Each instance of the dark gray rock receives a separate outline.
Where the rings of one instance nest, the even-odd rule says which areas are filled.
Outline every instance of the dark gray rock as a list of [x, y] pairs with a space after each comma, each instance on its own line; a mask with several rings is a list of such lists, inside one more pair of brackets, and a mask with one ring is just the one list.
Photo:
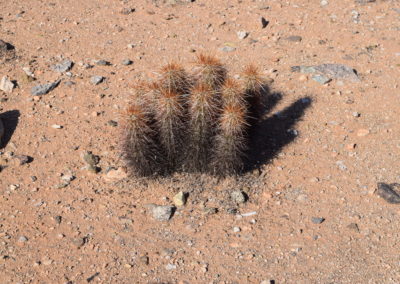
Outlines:
[[324, 222], [325, 220], [325, 218], [319, 217], [312, 217], [311, 219], [312, 223], [316, 224], [320, 224]]
[[35, 96], [44, 95], [48, 93], [57, 87], [61, 81], [62, 80], [58, 80], [56, 81], [51, 83], [40, 85], [35, 86], [31, 88], [31, 94]]
[[300, 36], [292, 35], [294, 36], [290, 36], [286, 38], [287, 41], [296, 42], [300, 42], [302, 41], [302, 37]]
[[105, 78], [102, 76], [92, 76], [90, 80], [90, 81], [93, 85], [97, 85], [101, 83]]
[[270, 21], [268, 21], [263, 17], [262, 16], [260, 20], [262, 29], [266, 28], [268, 26], [269, 22]]
[[[389, 184], [384, 183], [380, 182], [377, 186], [376, 195], [377, 195], [382, 198], [389, 203], [394, 204], [399, 204], [400, 202], [400, 196], [399, 192], [400, 188], [400, 184], [397, 183]], [[397, 189], [396, 191], [394, 190]]]
[[62, 73], [69, 71], [73, 66], [73, 62], [71, 60], [67, 59], [62, 62], [51, 66], [52, 70], [57, 72]]
[[126, 66], [129, 65], [133, 64], [133, 61], [132, 61], [128, 59], [124, 59], [122, 62], [122, 64]]
[[108, 61], [104, 60], [98, 60], [94, 61], [95, 64], [101, 66], [109, 66], [112, 64]]

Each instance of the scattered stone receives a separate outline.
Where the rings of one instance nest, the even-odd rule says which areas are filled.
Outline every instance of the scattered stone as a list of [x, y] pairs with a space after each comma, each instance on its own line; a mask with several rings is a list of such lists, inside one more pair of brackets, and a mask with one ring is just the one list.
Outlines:
[[54, 219], [57, 224], [61, 224], [62, 220], [62, 216], [58, 216], [60, 215], [56, 216], [55, 215]]
[[323, 75], [315, 74], [317, 75], [313, 75], [312, 78], [315, 81], [321, 84], [325, 84], [331, 81], [331, 79]]
[[104, 175], [104, 179], [108, 182], [112, 182], [117, 181], [124, 179], [128, 177], [128, 174], [126, 168], [122, 167], [117, 168], [119, 169], [111, 169]]
[[233, 232], [236, 233], [240, 232], [241, 230], [241, 228], [236, 226], [234, 227], [233, 228]]
[[18, 242], [23, 243], [27, 242], [28, 240], [29, 239], [25, 236], [20, 236], [18, 240]]
[[66, 182], [70, 182], [76, 178], [75, 176], [70, 174], [65, 174], [67, 175], [64, 175], [61, 177], [61, 181], [62, 180]]
[[16, 155], [15, 154], [14, 159], [18, 160], [19, 165], [23, 165], [29, 163], [33, 160], [32, 158], [26, 155]]
[[348, 225], [347, 228], [354, 231], [359, 232], [359, 228], [357, 224], [356, 223], [352, 223]]
[[163, 206], [162, 205], [150, 204], [146, 205], [146, 206], [151, 212], [152, 217], [156, 220], [161, 221], [169, 221], [172, 216], [175, 210], [175, 207], [167, 205]]
[[99, 66], [109, 66], [112, 64], [108, 61], [104, 60], [95, 60], [94, 63]]
[[99, 163], [100, 159], [100, 157], [95, 155], [90, 151], [85, 151], [82, 156], [83, 159], [88, 165], [95, 166]]
[[336, 164], [339, 168], [340, 170], [345, 171], [347, 170], [347, 168], [343, 161], [337, 161]]
[[167, 264], [165, 268], [167, 269], [165, 270], [172, 270], [176, 269], [177, 266], [173, 264]]
[[181, 191], [180, 192], [176, 194], [173, 198], [173, 201], [176, 206], [180, 207], [186, 204], [187, 198], [187, 194]]
[[3, 76], [0, 82], [0, 90], [4, 91], [6, 93], [11, 93], [15, 86], [13, 82], [10, 80], [9, 80], [7, 76]]
[[86, 279], [87, 282], [89, 283], [95, 279], [95, 277], [96, 277], [101, 273], [97, 272], [96, 273]]
[[204, 213], [207, 215], [212, 215], [218, 213], [218, 209], [213, 207], [205, 207], [204, 209]]
[[388, 184], [381, 182], [377, 184], [377, 189], [375, 193], [389, 203], [394, 204], [399, 204], [400, 202], [400, 193], [399, 195], [400, 189], [400, 184], [396, 183]]
[[348, 66], [341, 64], [320, 64], [322, 65], [308, 66], [292, 66], [291, 69], [292, 72], [299, 72], [307, 74], [311, 73], [315, 73], [315, 74], [324, 76], [331, 79], [343, 79], [351, 81], [356, 82], [360, 81], [357, 74], [355, 70]]
[[127, 66], [133, 64], [133, 61], [132, 61], [128, 59], [124, 59], [122, 62], [123, 65]]
[[16, 58], [15, 49], [15, 47], [11, 44], [4, 41], [0, 39], [0, 63], [8, 61]]
[[320, 3], [321, 6], [324, 7], [322, 6], [326, 6], [330, 3], [326, 0], [321, 0]]
[[126, 15], [128, 15], [134, 12], [135, 12], [135, 8], [128, 8], [126, 7], [121, 10], [121, 14]]
[[230, 193], [230, 198], [231, 196], [232, 201], [238, 204], [241, 204], [246, 202], [247, 201], [247, 197], [245, 193], [243, 191], [239, 190], [236, 190]]
[[357, 132], [357, 136], [359, 137], [363, 137], [369, 134], [371, 132], [367, 129], [359, 129]]
[[324, 222], [325, 220], [325, 218], [319, 217], [312, 217], [311, 219], [312, 223], [316, 224], [320, 224]]
[[142, 264], [148, 265], [149, 263], [149, 257], [146, 255], [142, 256], [139, 258], [139, 259]]
[[57, 129], [62, 129], [63, 127], [63, 126], [56, 124], [51, 125], [52, 128]]
[[30, 82], [36, 80], [34, 73], [31, 71], [29, 67], [23, 67], [22, 69], [27, 77], [28, 81]]
[[261, 17], [260, 20], [262, 29], [266, 28], [268, 26], [269, 22], [270, 21], [268, 21], [263, 17]]
[[368, 3], [373, 3], [377, 1], [375, 0], [355, 0], [355, 3], [358, 4], [364, 5]]
[[236, 48], [231, 46], [225, 46], [220, 49], [220, 50], [224, 52], [232, 52], [236, 50]]
[[302, 41], [302, 37], [300, 36], [292, 35], [294, 36], [290, 36], [286, 38], [287, 41], [296, 42], [300, 42]]
[[242, 40], [248, 37], [249, 33], [250, 32], [244, 31], [239, 31], [238, 30], [237, 35], [240, 40]]
[[109, 125], [113, 127], [117, 127], [118, 126], [118, 122], [117, 122], [113, 120], [110, 120], [106, 123]]
[[73, 62], [71, 60], [67, 59], [62, 62], [54, 65], [51, 67], [53, 71], [60, 72], [58, 73], [63, 73], [69, 71], [73, 66]]
[[256, 215], [258, 213], [255, 211], [250, 212], [241, 214], [242, 217], [248, 217]]
[[361, 116], [362, 115], [358, 112], [353, 112], [352, 115], [357, 118]]
[[74, 81], [67, 81], [63, 83], [65, 84], [64, 85], [68, 87], [71, 87], [76, 84]]
[[72, 239], [72, 243], [79, 249], [87, 242], [87, 237], [78, 237], [80, 238], [76, 238]]
[[53, 262], [54, 261], [48, 258], [47, 258], [42, 261], [43, 265], [48, 266], [52, 264]]
[[35, 96], [45, 95], [57, 87], [61, 81], [62, 80], [58, 80], [56, 81], [51, 83], [40, 85], [35, 86], [31, 88], [31, 94]]
[[232, 207], [228, 208], [227, 207], [226, 212], [229, 214], [236, 215], [238, 213], [238, 209], [236, 208], [230, 208]]
[[97, 85], [101, 83], [105, 78], [103, 76], [99, 76], [95, 75], [97, 76], [92, 76], [90, 80], [90, 81], [93, 85]]

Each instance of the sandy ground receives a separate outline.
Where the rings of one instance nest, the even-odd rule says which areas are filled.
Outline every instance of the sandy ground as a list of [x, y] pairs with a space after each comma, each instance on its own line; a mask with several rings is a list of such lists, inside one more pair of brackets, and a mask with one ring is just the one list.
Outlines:
[[[18, 84], [11, 93], [0, 92], [0, 116], [6, 129], [0, 152], [0, 283], [358, 283], [400, 283], [399, 205], [391, 205], [374, 193], [378, 182], [400, 182], [398, 157], [400, 152], [399, 98], [400, 52], [400, 2], [396, 0], [290, 1], [222, 1], [200, 0], [171, 5], [162, 1], [27, 1], [3, 0], [0, 4], [0, 38], [14, 46], [12, 50], [3, 50], [0, 77], [7, 76]], [[237, 177], [219, 179], [205, 175], [177, 174], [169, 178], [151, 179], [107, 179], [108, 169], [123, 166], [118, 150], [120, 112], [125, 107], [135, 80], [149, 76], [163, 64], [173, 59], [190, 67], [197, 53], [204, 51], [214, 53], [226, 64], [232, 75], [237, 75], [245, 64], [252, 62], [260, 66], [271, 84], [272, 97], [269, 112], [262, 123], [262, 130], [267, 137], [256, 154], [259, 162], [255, 169]], [[291, 66], [310, 66], [325, 63], [344, 64], [357, 70], [359, 81], [335, 79], [325, 84], [318, 83], [308, 74], [292, 72]], [[179, 190], [189, 193], [187, 204], [178, 208], [169, 221], [156, 221], [145, 204], [171, 205], [173, 197]], [[87, 170], [82, 155], [87, 150], [100, 157], [98, 174]], [[61, 83], [46, 95], [32, 96], [31, 87], [61, 79]], [[57, 73], [50, 66], [69, 58], [75, 64], [69, 72]], [[249, 197], [245, 203], [237, 204], [230, 199], [230, 192], [241, 189]], [[94, 86], [90, 80], [93, 75], [104, 76], [103, 83]], [[31, 81], [22, 70], [26, 66], [33, 72], [37, 81]], [[93, 61], [102, 59], [111, 62], [109, 66], [98, 65]], [[238, 39], [238, 31], [249, 32], [245, 39]], [[130, 65], [121, 64], [126, 58], [134, 62]], [[269, 24], [262, 29], [261, 17]], [[31, 157], [26, 164], [21, 154]], [[227, 45], [232, 51], [221, 51]]]

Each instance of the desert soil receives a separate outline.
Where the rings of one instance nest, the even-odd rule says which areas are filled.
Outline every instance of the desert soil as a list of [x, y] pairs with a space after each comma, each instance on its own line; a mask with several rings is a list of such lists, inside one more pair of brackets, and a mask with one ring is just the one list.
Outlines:
[[[400, 6], [398, 0], [288, 1], [225, 1], [197, 0], [193, 2], [133, 1], [31, 1], [3, 0], [0, 4], [0, 39], [11, 45], [1, 50], [0, 77], [6, 76], [16, 84], [11, 93], [0, 91], [0, 117], [5, 127], [0, 153], [0, 283], [400, 283], [400, 206], [381, 199], [375, 192], [378, 182], [399, 183], [400, 116]], [[241, 175], [222, 179], [206, 175], [175, 174], [171, 177], [152, 179], [126, 178], [118, 149], [120, 113], [126, 106], [135, 80], [152, 76], [162, 64], [174, 60], [190, 68], [195, 56], [201, 52], [209, 52], [218, 56], [235, 77], [246, 63], [256, 63], [270, 83], [271, 93], [269, 110], [261, 123], [266, 139], [255, 143], [257, 166]], [[311, 66], [325, 63], [343, 64], [357, 71], [358, 80], [337, 77], [325, 83], [311, 74], [298, 72], [293, 66]], [[188, 194], [187, 205], [178, 207], [169, 221], [160, 221], [153, 218], [149, 204], [173, 205], [173, 198], [180, 190]], [[32, 96], [31, 87], [58, 81], [59, 85], [45, 95]], [[52, 66], [68, 59], [74, 63], [71, 70], [59, 73]], [[92, 151], [97, 164], [89, 167], [82, 156]], [[248, 198], [245, 202], [232, 199], [231, 192], [245, 192]], [[104, 80], [95, 86], [91, 80], [93, 76], [103, 76]], [[35, 81], [23, 71], [27, 67], [34, 75]], [[122, 63], [127, 59], [134, 61], [130, 66]]]

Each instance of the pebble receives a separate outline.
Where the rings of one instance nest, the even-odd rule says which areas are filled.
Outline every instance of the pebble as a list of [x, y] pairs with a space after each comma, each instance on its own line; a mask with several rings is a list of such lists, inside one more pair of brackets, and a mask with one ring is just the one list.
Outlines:
[[59, 216], [55, 216], [54, 219], [57, 224], [61, 224], [62, 220], [62, 216], [58, 215]]
[[240, 204], [245, 203], [247, 199], [246, 198], [246, 194], [242, 191], [240, 190], [236, 190], [230, 193], [231, 200], [232, 199], [235, 203]]
[[296, 42], [300, 42], [302, 41], [302, 37], [300, 36], [292, 35], [294, 36], [290, 36], [286, 38], [287, 41]]
[[7, 76], [3, 76], [0, 82], [0, 90], [4, 91], [6, 93], [11, 93], [15, 86], [13, 82], [10, 80], [9, 80]]
[[57, 124], [53, 124], [51, 127], [55, 129], [61, 129], [64, 127], [62, 126]]
[[69, 71], [73, 66], [73, 62], [71, 60], [67, 59], [62, 62], [54, 65], [51, 68], [52, 70], [57, 72], [62, 73]]
[[56, 81], [51, 83], [39, 85], [35, 86], [31, 88], [31, 94], [35, 96], [44, 95], [48, 93], [57, 87], [61, 81], [62, 80], [58, 80]]
[[176, 206], [180, 207], [186, 204], [187, 198], [187, 194], [183, 193], [185, 192], [180, 191], [180, 192], [176, 194], [173, 198], [173, 201]]
[[235, 227], [237, 226], [233, 227], [233, 232], [236, 233], [240, 232], [241, 230], [241, 228], [239, 227]]
[[361, 115], [361, 114], [357, 112], [353, 112], [352, 115], [355, 117], [360, 117]]
[[339, 168], [339, 169], [343, 171], [347, 170], [347, 168], [343, 161], [337, 161], [336, 164]]
[[134, 12], [135, 12], [135, 8], [125, 8], [127, 7], [123, 8], [121, 11], [121, 14], [126, 15], [128, 15]]
[[268, 26], [269, 22], [270, 21], [268, 21], [263, 17], [261, 17], [260, 20], [262, 29], [266, 28]]
[[224, 52], [232, 52], [236, 50], [236, 48], [231, 46], [225, 46], [220, 49], [220, 50]]
[[89, 165], [92, 166], [94, 166], [98, 164], [100, 160], [99, 156], [94, 155], [91, 151], [84, 151], [82, 155], [83, 160]]
[[18, 240], [18, 242], [23, 243], [28, 241], [28, 238], [25, 236], [20, 236]]
[[330, 3], [326, 0], [321, 0], [320, 3], [321, 6], [326, 6]]
[[19, 165], [23, 165], [29, 163], [32, 159], [32, 158], [26, 155], [15, 155], [14, 158], [18, 160], [19, 164]]
[[92, 76], [90, 80], [90, 81], [93, 85], [97, 85], [101, 83], [105, 78], [103, 76], [99, 76], [95, 75], [97, 76]]
[[173, 264], [167, 264], [165, 268], [167, 269], [165, 270], [172, 270], [176, 269], [177, 266]]
[[312, 223], [316, 224], [320, 224], [324, 222], [325, 220], [324, 218], [320, 217], [312, 217], [311, 219]]
[[118, 122], [117, 122], [113, 120], [110, 120], [106, 123], [109, 125], [113, 127], [117, 127], [118, 126]]
[[248, 37], [249, 33], [250, 32], [244, 31], [239, 31], [238, 30], [237, 35], [240, 40], [242, 40]]
[[111, 63], [105, 60], [95, 60], [94, 63], [99, 66], [110, 66], [111, 64]]
[[343, 79], [351, 81], [356, 82], [360, 81], [355, 70], [347, 65], [339, 64], [319, 64], [321, 65], [307, 66], [292, 66], [291, 69], [292, 72], [299, 72], [307, 74], [309, 73], [313, 73], [324, 76], [331, 79]]
[[172, 216], [175, 210], [175, 207], [167, 205], [164, 206], [160, 205], [153, 204], [149, 204], [144, 207], [147, 207], [151, 212], [151, 214], [154, 219], [160, 221], [169, 221]]
[[363, 137], [369, 134], [371, 132], [367, 129], [359, 129], [357, 132], [357, 136], [359, 137]]
[[133, 64], [133, 61], [132, 61], [128, 59], [124, 59], [122, 62], [122, 65], [126, 65], [125, 66]]

